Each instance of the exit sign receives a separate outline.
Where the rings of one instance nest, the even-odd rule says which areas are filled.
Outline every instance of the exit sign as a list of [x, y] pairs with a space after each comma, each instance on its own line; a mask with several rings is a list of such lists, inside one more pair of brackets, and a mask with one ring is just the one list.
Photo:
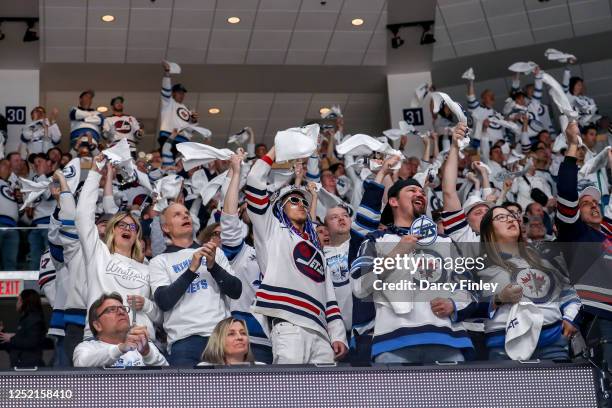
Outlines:
[[0, 297], [16, 297], [20, 294], [23, 289], [23, 280], [0, 280]]

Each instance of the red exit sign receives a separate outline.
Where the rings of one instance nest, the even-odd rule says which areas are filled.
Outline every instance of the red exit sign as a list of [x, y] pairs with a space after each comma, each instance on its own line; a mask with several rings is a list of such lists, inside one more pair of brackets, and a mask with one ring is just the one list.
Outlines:
[[20, 294], [23, 289], [23, 280], [0, 280], [0, 297], [16, 297]]

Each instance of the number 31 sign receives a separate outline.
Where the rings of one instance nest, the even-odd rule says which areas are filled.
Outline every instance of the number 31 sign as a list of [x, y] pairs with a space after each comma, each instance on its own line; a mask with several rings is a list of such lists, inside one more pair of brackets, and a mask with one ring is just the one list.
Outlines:
[[6, 114], [7, 125], [11, 125], [24, 124], [26, 123], [26, 107], [22, 106], [7, 106], [5, 110]]
[[408, 109], [403, 109], [403, 117], [407, 124], [415, 126], [424, 126], [423, 112], [423, 108], [412, 108]]

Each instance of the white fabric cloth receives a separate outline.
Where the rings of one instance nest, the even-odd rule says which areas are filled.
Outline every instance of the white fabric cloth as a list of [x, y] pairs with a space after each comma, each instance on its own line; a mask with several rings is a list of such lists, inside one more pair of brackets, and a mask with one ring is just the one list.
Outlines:
[[20, 211], [24, 209], [29, 206], [41, 197], [48, 189], [51, 182], [50, 179], [38, 181], [34, 181], [20, 177], [21, 185], [21, 191], [25, 196], [24, 202], [20, 209]]
[[557, 80], [550, 75], [545, 72], [541, 72], [542, 76], [542, 82], [549, 86], [549, 93], [553, 101], [560, 111], [570, 120], [576, 120], [579, 116], [578, 112], [575, 111], [562, 87]]
[[188, 125], [179, 130], [179, 134], [181, 133], [185, 130], [189, 130], [196, 133], [200, 134], [203, 138], [208, 139], [212, 138], [212, 133], [209, 129], [201, 127], [196, 124], [188, 124]]
[[282, 322], [277, 324], [270, 330], [270, 336], [272, 344], [273, 360], [273, 364], [328, 364], [334, 362], [334, 354], [329, 341], [321, 334], [313, 330], [287, 322]]
[[475, 79], [475, 75], [472, 67], [471, 67], [462, 74], [462, 79], [466, 79], [472, 81], [476, 80]]
[[378, 152], [387, 155], [399, 156], [403, 158], [403, 154], [399, 151], [392, 148], [388, 143], [384, 143], [370, 136], [363, 134], [356, 134], [339, 145], [336, 146], [336, 150], [339, 154], [355, 156], [369, 156], [374, 152]]
[[157, 201], [154, 207], [154, 210], [160, 212], [167, 208], [170, 200], [175, 200], [181, 192], [183, 181], [183, 177], [176, 175], [169, 175], [164, 177], [156, 182], [153, 192], [157, 196]]
[[[455, 116], [459, 122], [467, 123], [467, 118], [460, 105], [451, 99], [450, 96], [445, 93], [441, 92], [432, 92], [433, 108], [433, 113], [438, 113], [442, 106], [442, 102], [444, 102]], [[466, 148], [470, 143], [470, 139], [466, 133], [465, 137], [459, 141], [459, 149], [462, 150]]]
[[181, 68], [179, 64], [172, 62], [168, 61], [164, 61], [169, 65], [169, 73], [172, 74], [180, 74], [181, 72]]
[[309, 157], [316, 151], [319, 132], [320, 128], [318, 124], [313, 124], [308, 126], [292, 128], [277, 132], [274, 143], [276, 150], [276, 161], [281, 162]]
[[146, 366], [168, 366], [168, 362], [152, 342], [149, 342], [149, 354], [144, 356], [136, 350], [132, 350], [125, 353], [122, 353], [118, 346], [97, 340], [88, 340], [78, 344], [74, 351], [73, 360], [75, 367], [119, 367]]
[[241, 131], [235, 134], [230, 136], [228, 139], [228, 144], [230, 143], [234, 143], [239, 145], [243, 145], [248, 141], [249, 137], [249, 135], [245, 128], [241, 130]]
[[235, 153], [228, 148], [219, 149], [209, 145], [192, 142], [185, 142], [176, 145], [177, 150], [183, 155], [183, 166], [186, 171], [188, 171], [196, 167], [207, 164], [215, 160], [228, 160]]
[[585, 177], [590, 174], [594, 173], [601, 169], [605, 169], [608, 162], [608, 153], [612, 146], [606, 146], [603, 150], [596, 155], [584, 162], [583, 166], [579, 169], [579, 174], [581, 177]]
[[543, 312], [531, 301], [522, 300], [513, 305], [509, 313], [507, 320], [505, 343], [505, 351], [512, 360], [527, 360], [531, 357], [537, 346], [543, 323]]
[[527, 61], [529, 62], [517, 62], [510, 65], [508, 69], [513, 72], [518, 73], [528, 74], [532, 72], [538, 66], [535, 62], [531, 61]]
[[544, 54], [547, 59], [551, 61], [558, 61], [562, 63], [567, 63], [569, 59], [576, 59], [576, 57], [572, 54], [565, 53], [561, 51], [551, 48], [550, 48], [546, 50]]

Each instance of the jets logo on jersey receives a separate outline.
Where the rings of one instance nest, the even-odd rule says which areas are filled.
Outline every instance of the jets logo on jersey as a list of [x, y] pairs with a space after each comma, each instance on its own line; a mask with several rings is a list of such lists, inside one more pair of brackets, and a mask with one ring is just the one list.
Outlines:
[[318, 283], [325, 281], [324, 265], [324, 261], [320, 252], [311, 244], [307, 241], [300, 241], [295, 247], [293, 251], [293, 256], [295, 264], [298, 270], [306, 276]]
[[15, 201], [14, 194], [14, 192], [6, 185], [4, 185], [0, 187], [0, 193], [6, 198], [12, 201]]
[[539, 270], [529, 269], [523, 269], [517, 272], [514, 277], [514, 281], [523, 288], [523, 295], [535, 303], [545, 303], [550, 300], [555, 290], [555, 280], [545, 273]]
[[424, 280], [431, 283], [440, 282], [446, 282], [448, 274], [446, 269], [444, 269], [444, 260], [441, 255], [434, 251], [428, 250], [420, 250], [415, 252], [416, 264], [415, 278], [418, 280]]
[[[501, 129], [502, 126], [500, 124], [489, 121], [489, 123], [488, 127], [492, 129], [498, 130]], [[500, 118], [496, 115], [494, 114], [489, 116], [489, 119], [502, 119], [504, 118]]]
[[121, 120], [117, 120], [114, 124], [115, 131], [119, 133], [127, 134], [131, 132], [132, 131], [132, 127], [129, 121]]
[[189, 111], [183, 107], [179, 107], [176, 112], [177, 116], [184, 121], [189, 121], [191, 115]]
[[410, 233], [414, 235], [420, 235], [421, 237], [418, 242], [421, 245], [431, 245], [436, 241], [437, 237], [437, 226], [435, 222], [426, 216], [424, 215], [414, 220], [410, 228]]
[[66, 166], [62, 171], [66, 179], [67, 178], [72, 178], [76, 176], [76, 170], [74, 166], [72, 165], [68, 166]]

